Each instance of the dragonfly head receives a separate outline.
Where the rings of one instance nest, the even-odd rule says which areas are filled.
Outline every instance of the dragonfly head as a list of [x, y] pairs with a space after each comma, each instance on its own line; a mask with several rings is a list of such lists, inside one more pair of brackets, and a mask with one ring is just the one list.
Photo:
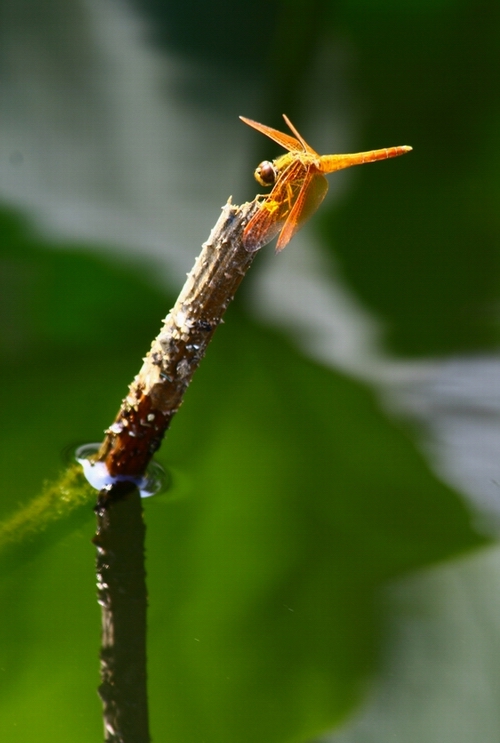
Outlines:
[[257, 167], [254, 172], [254, 176], [258, 183], [264, 187], [268, 187], [274, 185], [276, 181], [277, 177], [277, 170], [273, 162], [267, 161], [262, 161]]

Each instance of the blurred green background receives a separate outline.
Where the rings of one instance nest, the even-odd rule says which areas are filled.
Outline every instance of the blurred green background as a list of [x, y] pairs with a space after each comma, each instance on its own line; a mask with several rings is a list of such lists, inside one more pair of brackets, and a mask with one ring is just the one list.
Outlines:
[[[260, 159], [277, 157], [279, 148], [237, 121], [239, 113], [280, 128], [284, 110], [315, 149], [327, 153], [409, 144], [415, 151], [402, 158], [338, 174], [320, 211], [279, 257], [265, 247], [221, 326], [158, 456], [173, 480], [169, 492], [145, 502], [149, 599], [149, 674], [152, 740], [176, 743], [388, 743], [496, 743], [500, 736], [499, 555], [493, 541], [500, 515], [499, 201], [500, 197], [500, 7], [498, 3], [451, 0], [396, 2], [309, 0], [191, 3], [162, 0], [104, 3], [93, 0], [0, 0], [0, 326], [3, 493], [0, 518], [22, 510], [64, 466], [62, 451], [81, 442], [99, 441], [229, 194], [239, 203], [257, 192], [251, 173]], [[101, 706], [97, 696], [100, 619], [95, 593], [92, 505], [39, 539], [35, 558], [29, 544], [1, 562], [0, 738], [11, 743], [102, 740]]]

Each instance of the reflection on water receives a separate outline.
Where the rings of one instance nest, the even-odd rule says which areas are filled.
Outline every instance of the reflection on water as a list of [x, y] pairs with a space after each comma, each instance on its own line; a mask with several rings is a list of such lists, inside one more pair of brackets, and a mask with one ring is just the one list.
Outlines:
[[97, 491], [108, 490], [114, 483], [122, 481], [132, 481], [138, 488], [142, 498], [148, 498], [158, 494], [166, 489], [169, 484], [169, 478], [165, 470], [158, 462], [152, 461], [149, 465], [145, 475], [140, 478], [133, 478], [125, 476], [111, 476], [104, 462], [95, 461], [95, 456], [101, 447], [101, 443], [90, 443], [79, 446], [74, 452], [74, 458], [82, 467], [85, 477], [91, 486]]

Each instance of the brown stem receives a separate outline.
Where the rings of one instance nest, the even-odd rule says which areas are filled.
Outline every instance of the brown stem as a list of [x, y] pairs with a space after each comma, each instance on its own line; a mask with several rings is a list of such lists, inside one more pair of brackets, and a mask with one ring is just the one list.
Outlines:
[[244, 249], [241, 238], [244, 227], [258, 206], [256, 201], [235, 207], [229, 201], [222, 209], [222, 213], [208, 240], [204, 245], [174, 307], [165, 318], [163, 327], [153, 343], [138, 374], [132, 383], [114, 422], [106, 432], [106, 436], [97, 458], [105, 463], [110, 474], [141, 477], [154, 453], [158, 449], [174, 415], [180, 406], [185, 392], [228, 305], [256, 255]]
[[[111, 476], [138, 478], [143, 474], [153, 454], [157, 450], [173, 416], [181, 404], [183, 396], [230, 301], [256, 255], [245, 250], [241, 240], [244, 227], [259, 205], [255, 201], [239, 207], [228, 202], [195, 264], [175, 305], [166, 318], [162, 329], [153, 343], [140, 371], [132, 383], [115, 420], [108, 430], [97, 459], [105, 463]], [[98, 596], [102, 611], [101, 685], [99, 691], [103, 704], [106, 743], [149, 743], [146, 676], [146, 620], [147, 600], [144, 564], [144, 541], [145, 533], [140, 496], [133, 482], [121, 479], [100, 493], [96, 509], [98, 527], [94, 541], [98, 549], [97, 564]]]
[[105, 737], [106, 743], [149, 743], [146, 673], [146, 622], [147, 600], [144, 561], [145, 527], [142, 516], [142, 505], [139, 493], [131, 483], [122, 482], [115, 486], [123, 492], [114, 496], [110, 507], [99, 510], [97, 514], [97, 533], [93, 540], [97, 547], [97, 573], [98, 599], [102, 609], [101, 680], [99, 692], [102, 699]]

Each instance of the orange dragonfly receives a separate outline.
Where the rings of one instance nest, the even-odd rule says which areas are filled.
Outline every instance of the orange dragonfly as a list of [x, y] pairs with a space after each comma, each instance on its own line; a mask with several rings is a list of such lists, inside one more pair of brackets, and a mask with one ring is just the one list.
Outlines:
[[244, 228], [243, 243], [246, 250], [250, 252], [256, 251], [272, 240], [280, 232], [275, 252], [281, 251], [296, 233], [318, 208], [327, 193], [328, 185], [325, 175], [351, 166], [399, 156], [413, 150], [408, 146], [400, 146], [353, 154], [337, 155], [319, 155], [305, 141], [285, 114], [282, 116], [295, 137], [242, 116], [239, 117], [243, 122], [264, 134], [289, 151], [275, 160], [261, 162], [256, 169], [254, 175], [261, 186], [272, 186], [272, 190], [260, 204], [260, 208]]

